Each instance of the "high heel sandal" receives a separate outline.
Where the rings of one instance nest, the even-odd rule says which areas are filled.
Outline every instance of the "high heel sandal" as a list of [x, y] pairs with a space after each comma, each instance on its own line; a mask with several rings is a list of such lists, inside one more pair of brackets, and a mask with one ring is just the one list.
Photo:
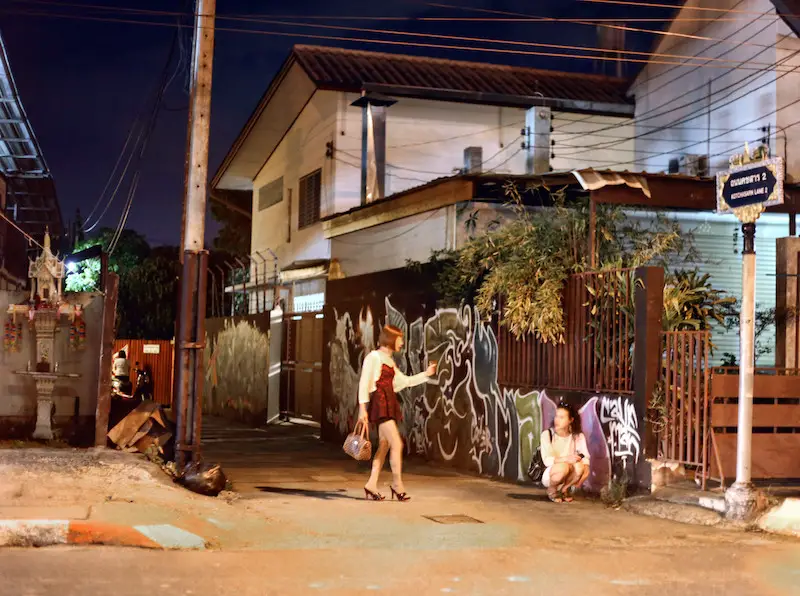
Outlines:
[[409, 495], [408, 497], [406, 492], [400, 493], [397, 492], [394, 488], [390, 486], [391, 493], [393, 501], [396, 497], [398, 499], [396, 500], [403, 502], [408, 501], [412, 498]]
[[379, 493], [373, 492], [366, 488], [364, 488], [365, 495], [365, 499], [368, 500], [381, 501], [385, 499], [385, 497]]

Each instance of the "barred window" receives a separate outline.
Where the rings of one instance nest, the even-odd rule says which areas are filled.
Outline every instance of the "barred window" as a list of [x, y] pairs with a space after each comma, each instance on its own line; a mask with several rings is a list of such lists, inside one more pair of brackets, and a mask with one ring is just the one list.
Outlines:
[[321, 193], [321, 176], [322, 170], [319, 169], [299, 179], [299, 211], [298, 215], [299, 221], [298, 228], [301, 229], [309, 226], [319, 221], [320, 217]]

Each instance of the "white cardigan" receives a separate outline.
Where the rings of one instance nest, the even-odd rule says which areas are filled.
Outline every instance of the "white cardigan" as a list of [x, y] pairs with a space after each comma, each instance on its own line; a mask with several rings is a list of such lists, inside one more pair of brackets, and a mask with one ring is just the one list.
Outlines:
[[374, 350], [366, 356], [363, 363], [359, 385], [358, 400], [359, 404], [365, 404], [370, 402], [370, 394], [376, 390], [376, 382], [380, 377], [383, 363], [384, 364], [394, 369], [393, 387], [396, 392], [425, 383], [428, 378], [427, 374], [423, 372], [409, 377], [403, 374], [397, 367], [394, 361], [391, 357], [380, 350]]

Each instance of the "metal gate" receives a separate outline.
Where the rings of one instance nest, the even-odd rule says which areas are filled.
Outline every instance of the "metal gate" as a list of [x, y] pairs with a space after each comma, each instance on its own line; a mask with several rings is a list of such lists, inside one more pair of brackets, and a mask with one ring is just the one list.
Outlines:
[[710, 331], [673, 331], [664, 333], [662, 376], [661, 382], [663, 399], [657, 401], [657, 417], [660, 424], [659, 438], [663, 457], [667, 460], [698, 467], [702, 474], [703, 489], [705, 489], [708, 468], [707, 461], [710, 426], [709, 419], [709, 403], [711, 368], [709, 363], [710, 341]]
[[305, 312], [303, 313], [288, 313], [284, 314], [282, 340], [280, 410], [283, 418], [299, 417], [321, 422], [322, 416], [322, 381], [323, 337], [323, 312]]

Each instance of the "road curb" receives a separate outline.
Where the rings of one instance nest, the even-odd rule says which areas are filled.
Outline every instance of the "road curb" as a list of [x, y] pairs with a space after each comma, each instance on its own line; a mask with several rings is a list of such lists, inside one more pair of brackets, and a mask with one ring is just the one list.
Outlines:
[[757, 525], [764, 531], [793, 536], [800, 537], [800, 499], [791, 497], [785, 499], [780, 505], [769, 511], [760, 518]]
[[0, 520], [0, 547], [39, 547], [61, 545], [99, 545], [157, 549], [187, 549], [200, 550], [205, 549], [205, 539], [171, 525], [149, 525], [129, 526], [100, 522], [86, 521], [52, 520]]

